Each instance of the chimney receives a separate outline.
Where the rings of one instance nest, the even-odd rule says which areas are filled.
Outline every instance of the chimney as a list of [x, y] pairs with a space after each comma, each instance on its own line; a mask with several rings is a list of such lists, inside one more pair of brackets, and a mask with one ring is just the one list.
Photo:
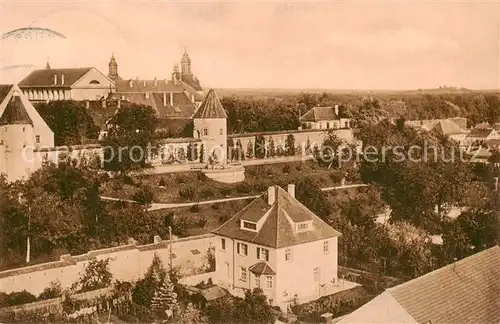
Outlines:
[[143, 82], [143, 86], [146, 87], [147, 86], [147, 82], [145, 79]]
[[494, 190], [497, 191], [498, 191], [499, 187], [499, 178], [497, 177], [492, 178], [494, 179]]
[[288, 191], [287, 189], [289, 195], [293, 198], [295, 198], [295, 184], [288, 184], [288, 189], [287, 187]]
[[133, 86], [133, 82], [130, 78], [129, 83], [129, 87], [132, 88]]
[[117, 108], [120, 109], [121, 107], [121, 101], [119, 98], [117, 101]]
[[163, 105], [166, 106], [167, 105], [166, 100], [166, 93], [163, 93]]
[[54, 74], [54, 85], [57, 85], [57, 74]]
[[65, 77], [63, 73], [61, 76], [61, 84], [64, 85], [65, 83]]
[[154, 87], [157, 87], [157, 80], [155, 76], [154, 80], [153, 84], [154, 82]]
[[274, 186], [270, 186], [268, 189], [268, 205], [273, 205], [275, 201], [276, 195], [276, 188]]
[[170, 106], [171, 106], [175, 105], [173, 103], [173, 94], [171, 91], [170, 96]]
[[106, 107], [106, 100], [102, 100], [101, 103], [102, 108], [105, 109]]
[[149, 92], [145, 92], [145, 97], [148, 101], [149, 100], [149, 96], [150, 96]]
[[90, 107], [90, 103], [87, 99], [86, 104], [86, 109], [89, 109]]
[[339, 106], [337, 103], [334, 107], [336, 117], [337, 115], [338, 117], [339, 111]]

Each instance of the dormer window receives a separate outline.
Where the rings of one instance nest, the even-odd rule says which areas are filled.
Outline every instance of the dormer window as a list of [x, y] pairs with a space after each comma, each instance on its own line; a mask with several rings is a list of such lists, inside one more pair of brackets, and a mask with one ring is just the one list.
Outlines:
[[296, 231], [298, 232], [302, 232], [312, 230], [312, 221], [308, 221], [304, 222], [301, 222], [296, 224]]
[[252, 231], [257, 231], [257, 225], [256, 223], [242, 220], [241, 223], [241, 228], [244, 229]]

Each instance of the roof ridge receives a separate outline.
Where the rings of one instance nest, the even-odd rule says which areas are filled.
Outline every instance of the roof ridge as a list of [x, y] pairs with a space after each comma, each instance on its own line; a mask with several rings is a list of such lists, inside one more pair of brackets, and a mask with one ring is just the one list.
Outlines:
[[498, 250], [500, 254], [500, 247], [497, 245], [489, 248], [471, 255], [437, 269], [429, 272], [421, 276], [414, 278], [396, 286], [386, 289], [386, 291], [392, 292], [405, 287], [412, 283], [422, 280], [436, 274], [436, 273], [440, 273], [462, 264], [466, 262], [470, 262], [470, 260], [475, 259], [486, 254], [492, 253], [492, 251]]

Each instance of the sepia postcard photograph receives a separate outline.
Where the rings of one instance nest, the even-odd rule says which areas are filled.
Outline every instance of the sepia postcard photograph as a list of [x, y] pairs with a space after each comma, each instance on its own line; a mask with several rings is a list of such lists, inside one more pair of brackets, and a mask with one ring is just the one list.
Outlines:
[[213, 1], [123, 0], [0, 0], [0, 324], [131, 324], [135, 323], [202, 324], [500, 324], [500, 1], [448, 0]]

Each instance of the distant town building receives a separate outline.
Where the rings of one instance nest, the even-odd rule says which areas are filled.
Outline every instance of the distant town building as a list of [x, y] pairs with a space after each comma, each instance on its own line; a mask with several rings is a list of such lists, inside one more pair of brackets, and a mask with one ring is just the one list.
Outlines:
[[467, 119], [460, 117], [456, 117], [452, 118], [442, 119], [418, 120], [409, 120], [405, 121], [405, 125], [416, 129], [421, 131], [432, 132], [444, 136], [457, 142], [461, 145], [463, 144], [467, 133]]
[[351, 121], [350, 118], [342, 117], [339, 113], [339, 105], [335, 105], [334, 107], [313, 107], [303, 115], [299, 118], [304, 128], [309, 129], [343, 129], [352, 127], [350, 126]]
[[55, 100], [75, 100], [79, 101], [100, 100], [106, 98], [110, 93], [115, 91], [115, 87], [114, 82], [94, 67], [74, 68], [52, 69], [48, 63], [45, 69], [36, 70], [32, 72], [19, 83], [19, 87], [31, 102], [45, 102]]
[[213, 232], [220, 238], [216, 248], [216, 283], [230, 291], [260, 288], [268, 298], [271, 305], [277, 305], [285, 309], [287, 304], [294, 298], [300, 301], [319, 299], [323, 287], [337, 283], [338, 251], [338, 238], [341, 234], [322, 220], [298, 201], [295, 197], [295, 185], [288, 185], [288, 192], [278, 186], [269, 187], [267, 192], [254, 200]]
[[454, 323], [500, 323], [500, 247], [496, 246], [466, 258], [389, 289], [358, 309], [337, 321], [338, 324], [381, 323], [443, 324]]
[[485, 145], [492, 140], [496, 140], [500, 139], [499, 132], [492, 128], [479, 127], [479, 128], [475, 127], [467, 135], [465, 139], [465, 145], [474, 147], [477, 146], [481, 146]]

